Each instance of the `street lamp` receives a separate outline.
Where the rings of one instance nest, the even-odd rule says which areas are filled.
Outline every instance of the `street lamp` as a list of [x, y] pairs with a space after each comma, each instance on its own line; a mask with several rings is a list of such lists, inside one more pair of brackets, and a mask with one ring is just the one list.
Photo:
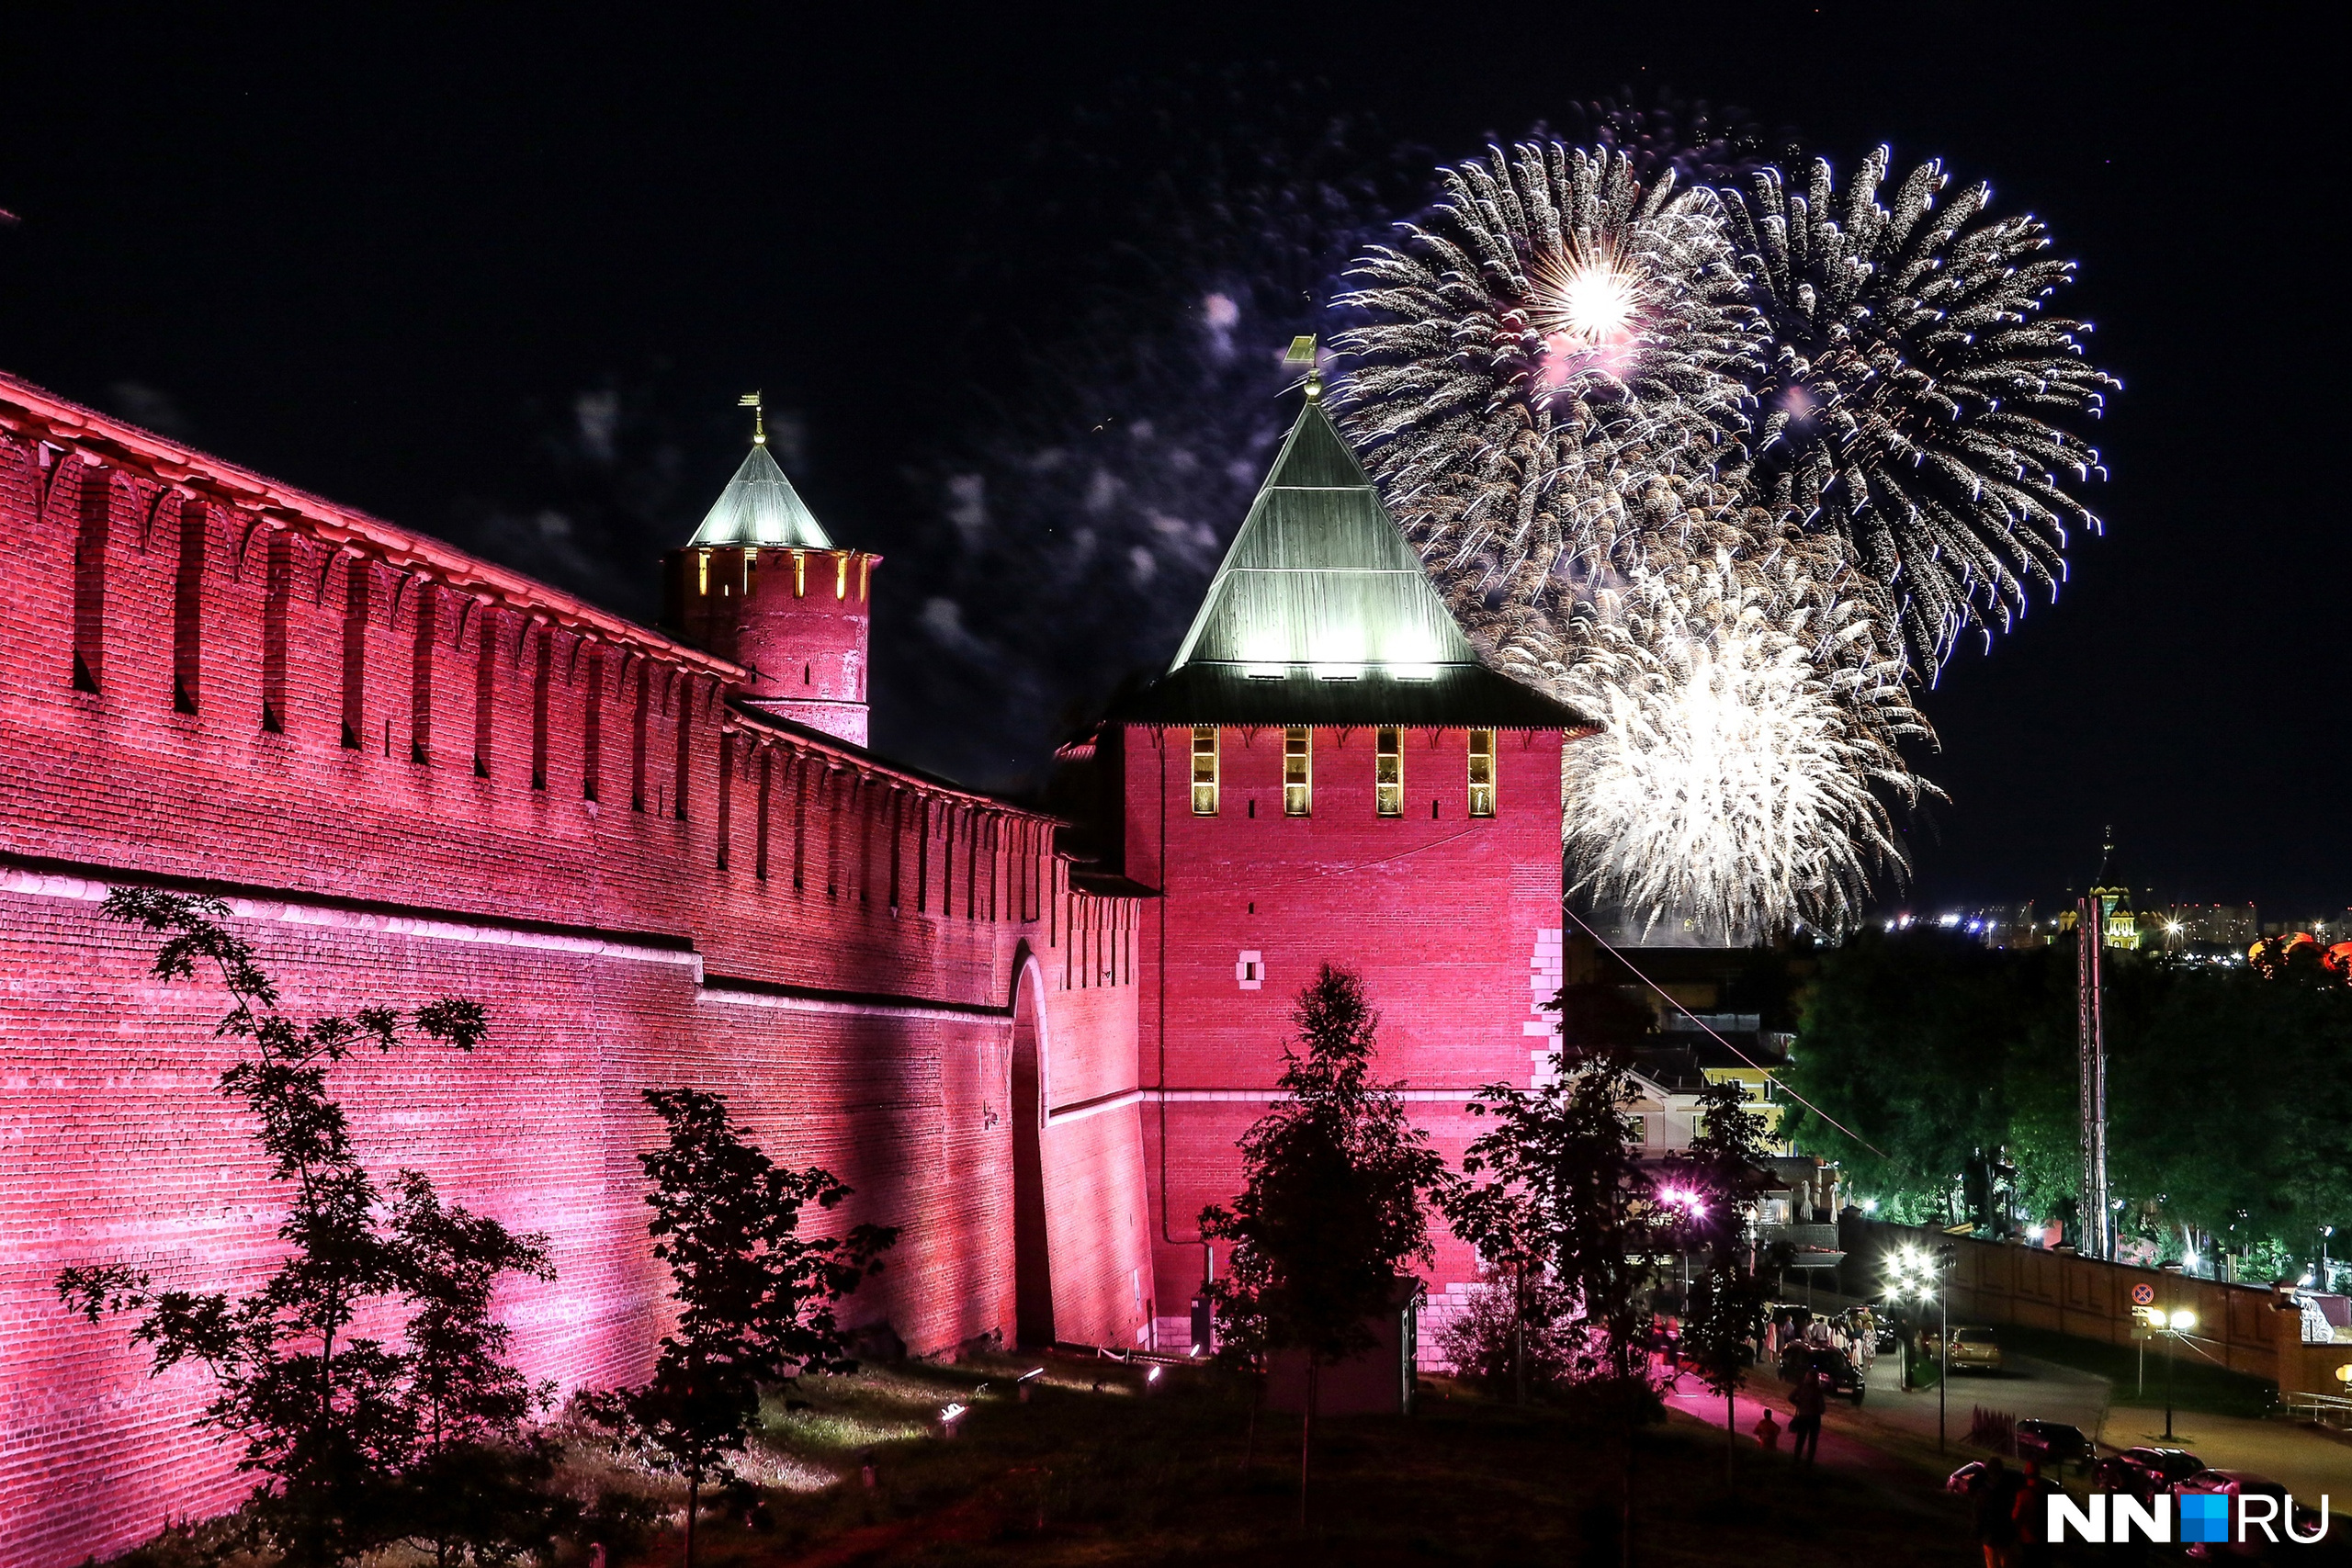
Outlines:
[[[1949, 1242], [1938, 1246], [1932, 1253], [1916, 1246], [1906, 1246], [1887, 1259], [1890, 1277], [1887, 1292], [1891, 1300], [1899, 1302], [1906, 1296], [1922, 1305], [1932, 1293], [1938, 1303], [1939, 1325], [1937, 1344], [1939, 1411], [1939, 1450], [1943, 1451], [1946, 1442], [1950, 1348], [1949, 1305], [1945, 1277], [1956, 1260], [1956, 1247]], [[1907, 1357], [1902, 1369], [1904, 1390], [1909, 1391]]]
[[2173, 1440], [2174, 1389], [2174, 1368], [2178, 1359], [2178, 1348], [2184, 1336], [2198, 1325], [2195, 1312], [2186, 1309], [2174, 1310], [2168, 1315], [2160, 1309], [2152, 1314], [2173, 1337], [2175, 1349], [2168, 1355], [2166, 1364], [2166, 1394], [2165, 1440]]

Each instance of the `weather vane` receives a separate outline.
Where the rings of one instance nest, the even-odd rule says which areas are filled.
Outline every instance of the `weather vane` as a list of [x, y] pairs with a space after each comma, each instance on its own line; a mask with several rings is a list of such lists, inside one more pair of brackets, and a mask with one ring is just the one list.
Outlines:
[[1308, 401], [1319, 400], [1322, 386], [1316, 351], [1317, 340], [1311, 333], [1295, 337], [1284, 355], [1283, 364], [1286, 367], [1304, 367], [1306, 370], [1305, 389]]
[[755, 390], [740, 396], [738, 402], [738, 407], [748, 407], [754, 410], [755, 421], [754, 443], [763, 446], [765, 443], [763, 392]]

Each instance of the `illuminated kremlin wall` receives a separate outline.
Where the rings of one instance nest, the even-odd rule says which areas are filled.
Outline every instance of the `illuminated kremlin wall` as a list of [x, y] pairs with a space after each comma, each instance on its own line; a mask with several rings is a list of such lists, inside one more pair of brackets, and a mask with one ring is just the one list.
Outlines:
[[729, 705], [745, 671], [458, 553], [0, 378], [0, 1568], [74, 1562], [130, 1546], [172, 1517], [228, 1507], [248, 1484], [190, 1422], [208, 1388], [194, 1371], [150, 1381], [119, 1321], [88, 1325], [62, 1312], [51, 1281], [66, 1263], [135, 1261], [172, 1286], [250, 1285], [270, 1263], [277, 1211], [242, 1122], [218, 1096], [220, 991], [145, 979], [150, 945], [96, 917], [107, 886], [135, 881], [224, 896], [299, 1013], [466, 993], [490, 1006], [492, 1038], [470, 1057], [424, 1049], [348, 1064], [334, 1078], [373, 1169], [422, 1167], [456, 1200], [551, 1237], [559, 1278], [506, 1300], [527, 1370], [571, 1386], [631, 1379], [648, 1366], [663, 1287], [648, 1251], [637, 1158], [656, 1132], [639, 1091], [683, 1082], [723, 1092], [780, 1159], [827, 1164], [859, 1190], [847, 1215], [905, 1227], [888, 1268], [850, 1311], [928, 1352], [1048, 1321], [1061, 1340], [1136, 1344], [1155, 1307], [1136, 1078], [1137, 900], [1076, 886], [1044, 818], [888, 766], [845, 742]]

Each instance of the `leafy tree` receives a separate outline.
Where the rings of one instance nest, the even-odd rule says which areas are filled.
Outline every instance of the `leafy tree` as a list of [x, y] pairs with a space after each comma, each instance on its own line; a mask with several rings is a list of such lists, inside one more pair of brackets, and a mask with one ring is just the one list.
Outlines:
[[582, 1408], [652, 1466], [686, 1478], [689, 1492], [684, 1551], [690, 1568], [700, 1495], [707, 1483], [736, 1483], [731, 1461], [741, 1453], [756, 1422], [759, 1389], [803, 1373], [855, 1371], [834, 1304], [882, 1269], [881, 1256], [897, 1239], [897, 1227], [857, 1224], [844, 1236], [804, 1237], [798, 1231], [806, 1209], [832, 1210], [852, 1194], [852, 1189], [823, 1168], [786, 1169], [745, 1137], [720, 1096], [681, 1088], [645, 1091], [644, 1099], [669, 1129], [665, 1145], [639, 1157], [649, 1179], [654, 1256], [671, 1268], [679, 1323], [662, 1342], [652, 1379], [639, 1388], [583, 1395]]
[[1325, 964], [1298, 997], [1292, 1015], [1301, 1051], [1285, 1044], [1279, 1087], [1285, 1098], [1241, 1139], [1246, 1184], [1230, 1207], [1211, 1204], [1200, 1215], [1203, 1235], [1230, 1243], [1228, 1269], [1209, 1289], [1221, 1339], [1261, 1357], [1286, 1350], [1303, 1353], [1306, 1370], [1306, 1409], [1302, 1429], [1300, 1519], [1305, 1529], [1320, 1371], [1377, 1344], [1367, 1321], [1392, 1309], [1403, 1270], [1433, 1258], [1423, 1200], [1444, 1190], [1447, 1175], [1442, 1160], [1407, 1119], [1396, 1084], [1376, 1084], [1370, 1077], [1378, 1021], [1356, 974]]
[[1621, 1428], [1620, 1543], [1629, 1555], [1634, 1428], [1656, 1405], [1646, 1377], [1646, 1349], [1653, 1333], [1650, 1262], [1671, 1223], [1661, 1209], [1655, 1183], [1640, 1164], [1640, 1122], [1626, 1109], [1638, 1098], [1630, 1055], [1621, 1046], [1604, 1045], [1578, 1054], [1567, 1048], [1554, 1054], [1555, 1081], [1531, 1093], [1501, 1082], [1482, 1087], [1468, 1110], [1494, 1122], [1470, 1145], [1463, 1163], [1464, 1183], [1446, 1196], [1445, 1212], [1456, 1233], [1481, 1248], [1514, 1248], [1574, 1300], [1585, 1330], [1588, 1356], [1580, 1369], [1588, 1387]]
[[2075, 1190], [2074, 966], [2071, 953], [2055, 947], [2024, 952], [1995, 951], [1942, 932], [1864, 932], [1824, 955], [1800, 1021], [1799, 1046], [1786, 1077], [1794, 1091], [1877, 1146], [1863, 1147], [1800, 1104], [1787, 1108], [1781, 1131], [1799, 1147], [1841, 1161], [1855, 1187], [1877, 1194], [1888, 1216], [1951, 1224], [1960, 1219], [1951, 1203], [1971, 1167], [2006, 1152], [2019, 1172], [2019, 1198], [2041, 1212]]
[[402, 1538], [429, 1551], [436, 1566], [510, 1564], [527, 1553], [545, 1554], [578, 1509], [552, 1487], [560, 1450], [543, 1436], [525, 1433], [526, 1420], [553, 1403], [553, 1383], [532, 1384], [507, 1359], [512, 1333], [491, 1309], [501, 1279], [512, 1273], [548, 1280], [555, 1275], [540, 1236], [515, 1237], [492, 1220], [444, 1205], [431, 1183], [416, 1171], [403, 1171], [394, 1199], [391, 1226], [400, 1290], [413, 1308], [404, 1337], [408, 1393], [415, 1422], [414, 1449], [403, 1469]]
[[[2120, 1229], [2168, 1256], [2221, 1246], [2261, 1268], [2287, 1256], [2312, 1259], [2324, 1226], [2352, 1224], [2352, 991], [2305, 943], [2279, 956], [2272, 973], [2188, 964], [2162, 954], [2109, 953], [2107, 1010], [2111, 1190], [2125, 1202]], [[2078, 1179], [2075, 953], [2069, 944], [2023, 952], [1990, 952], [1940, 934], [1867, 932], [1825, 956], [1802, 1021], [1791, 1087], [1886, 1152], [1883, 1159], [1795, 1105], [1781, 1128], [1801, 1147], [1843, 1160], [1857, 1187], [1877, 1194], [1890, 1217], [1953, 1223], [1952, 1194], [1984, 1189], [1983, 1163], [2002, 1157], [2016, 1168], [2018, 1199], [2039, 1216], [2072, 1216]]]
[[1683, 1359], [1726, 1404], [1726, 1483], [1731, 1475], [1736, 1393], [1743, 1385], [1768, 1318], [1771, 1292], [1744, 1235], [1747, 1214], [1764, 1184], [1765, 1133], [1763, 1119], [1748, 1109], [1743, 1086], [1729, 1080], [1711, 1084], [1700, 1096], [1698, 1126], [1690, 1148], [1677, 1158], [1672, 1181], [1693, 1196], [1688, 1240], [1704, 1250], [1704, 1267], [1690, 1293], [1681, 1340]]
[[[232, 1002], [217, 1032], [250, 1052], [220, 1074], [220, 1092], [247, 1106], [274, 1179], [288, 1185], [288, 1213], [277, 1232], [288, 1253], [267, 1282], [249, 1296], [156, 1287], [147, 1271], [122, 1263], [66, 1269], [56, 1280], [62, 1298], [94, 1322], [109, 1314], [136, 1314], [132, 1340], [150, 1348], [156, 1373], [188, 1360], [206, 1366], [218, 1391], [199, 1419], [244, 1446], [240, 1468], [262, 1474], [245, 1514], [252, 1544], [271, 1543], [283, 1562], [326, 1568], [415, 1533], [491, 1562], [515, 1542], [503, 1517], [445, 1518], [419, 1531], [416, 1513], [442, 1461], [460, 1447], [478, 1456], [515, 1438], [532, 1399], [503, 1358], [505, 1334], [488, 1320], [488, 1298], [504, 1274], [548, 1275], [542, 1237], [513, 1235], [493, 1221], [442, 1205], [426, 1177], [405, 1171], [390, 1209], [352, 1148], [347, 1117], [326, 1090], [330, 1069], [362, 1046], [389, 1053], [409, 1034], [469, 1051], [487, 1031], [482, 1009], [469, 1000], [441, 1000], [409, 1012], [383, 1006], [299, 1023], [280, 1011], [278, 993], [249, 944], [223, 925], [229, 910], [220, 901], [140, 889], [116, 889], [104, 906], [107, 917], [164, 934], [151, 972], [166, 982], [196, 980], [200, 965], [217, 972]], [[403, 1346], [357, 1333], [405, 1299], [418, 1307]]]

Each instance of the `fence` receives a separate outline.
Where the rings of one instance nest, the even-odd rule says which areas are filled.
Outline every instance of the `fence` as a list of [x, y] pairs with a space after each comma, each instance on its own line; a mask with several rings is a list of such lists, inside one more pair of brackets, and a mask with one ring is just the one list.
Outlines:
[[2134, 1285], [2149, 1286], [2154, 1305], [2197, 1314], [2199, 1348], [2228, 1368], [2275, 1382], [2283, 1396], [2341, 1396], [2346, 1390], [2334, 1370], [2352, 1359], [2352, 1345], [2302, 1343], [2301, 1311], [2292, 1299], [2267, 1287], [2228, 1283], [2027, 1247], [1950, 1236], [1936, 1230], [1862, 1221], [1851, 1232], [1847, 1286], [1861, 1294], [1875, 1295], [1879, 1255], [1908, 1245], [1929, 1247], [1951, 1241], [1956, 1258], [1948, 1284], [1951, 1317], [1990, 1325], [2011, 1324], [2121, 1345], [2132, 1338]]

